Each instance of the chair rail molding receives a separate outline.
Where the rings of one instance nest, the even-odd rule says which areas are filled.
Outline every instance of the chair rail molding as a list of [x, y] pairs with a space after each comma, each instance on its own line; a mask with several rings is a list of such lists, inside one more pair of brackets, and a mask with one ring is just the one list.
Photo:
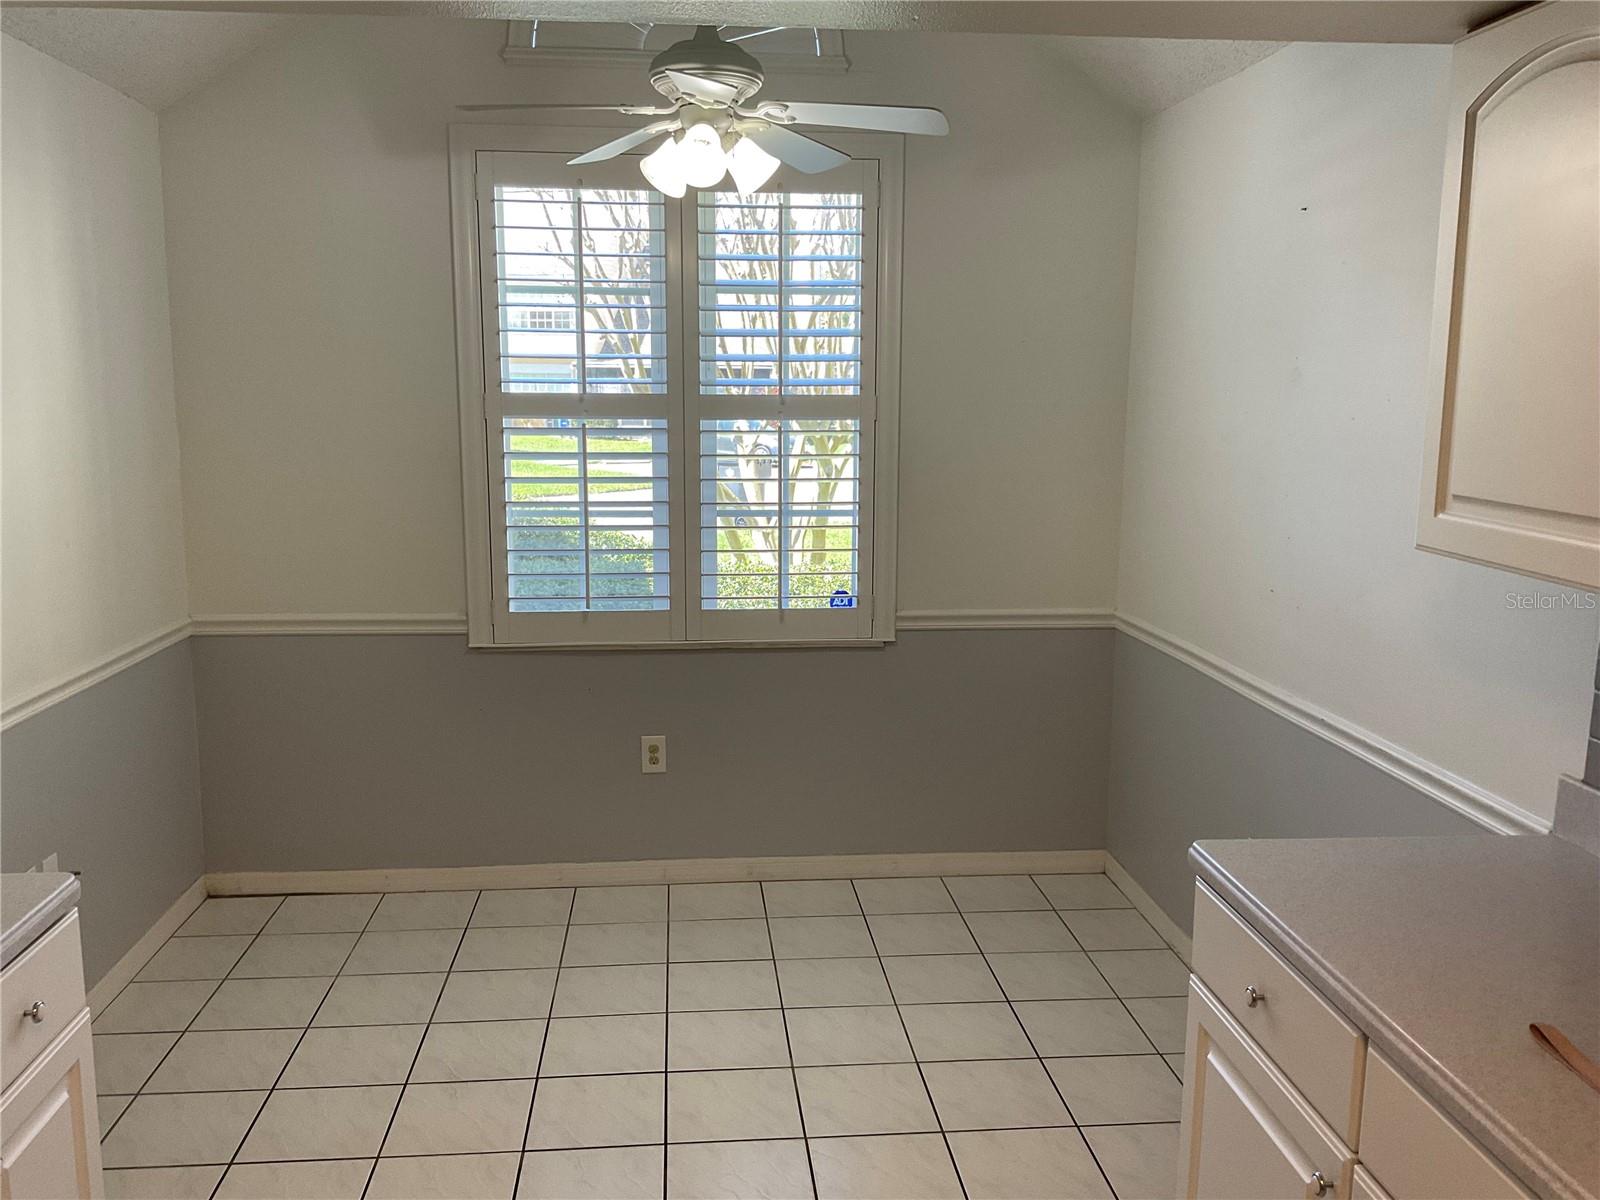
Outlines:
[[1549, 824], [1506, 799], [1476, 785], [1358, 725], [1246, 671], [1131, 614], [1118, 613], [1117, 629], [1163, 652], [1420, 791], [1427, 796], [1492, 831], [1505, 834], [1549, 833]]
[[913, 630], [1036, 629], [1076, 629], [1111, 628], [1115, 626], [1116, 615], [1112, 609], [1047, 608], [1043, 609], [958, 609], [902, 610], [897, 613], [895, 623], [897, 631]]
[[161, 628], [143, 638], [131, 642], [95, 659], [83, 668], [61, 676], [29, 692], [0, 710], [0, 730], [6, 729], [70, 697], [95, 685], [181, 641], [190, 634], [190, 619], [184, 618]]
[[[236, 636], [282, 634], [433, 634], [465, 631], [467, 617], [461, 613], [301, 613], [235, 614], [196, 614], [192, 619], [192, 632], [200, 636]], [[1042, 608], [1038, 609], [949, 609], [903, 610], [896, 613], [896, 629], [919, 630], [1113, 628], [1116, 617], [1112, 609]]]
[[465, 613], [270, 613], [266, 614], [203, 614], [192, 617], [192, 632], [197, 636], [236, 636], [328, 634], [373, 635], [382, 634], [435, 634], [466, 633], [467, 619]]

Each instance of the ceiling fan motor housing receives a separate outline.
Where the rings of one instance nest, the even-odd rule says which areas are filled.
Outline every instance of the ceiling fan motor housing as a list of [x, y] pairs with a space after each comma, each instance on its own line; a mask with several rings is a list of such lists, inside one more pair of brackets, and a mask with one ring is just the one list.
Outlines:
[[743, 102], [759, 90], [764, 81], [764, 73], [758, 60], [737, 45], [720, 39], [714, 26], [699, 25], [693, 37], [673, 44], [656, 56], [650, 64], [650, 81], [655, 90], [674, 102], [685, 98], [667, 72], [678, 71], [717, 81], [735, 89], [738, 94], [733, 103]]

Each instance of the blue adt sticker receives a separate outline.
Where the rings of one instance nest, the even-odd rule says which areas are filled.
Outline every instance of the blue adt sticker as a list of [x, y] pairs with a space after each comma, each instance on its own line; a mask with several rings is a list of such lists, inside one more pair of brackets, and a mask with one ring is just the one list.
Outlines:
[[855, 604], [855, 597], [845, 590], [841, 589], [832, 593], [829, 599], [829, 608], [853, 608]]

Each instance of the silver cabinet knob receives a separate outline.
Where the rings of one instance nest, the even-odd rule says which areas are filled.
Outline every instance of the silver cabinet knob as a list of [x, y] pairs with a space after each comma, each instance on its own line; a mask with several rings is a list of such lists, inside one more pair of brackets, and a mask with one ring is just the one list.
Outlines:
[[1313, 1170], [1309, 1182], [1315, 1188], [1313, 1195], [1317, 1197], [1323, 1197], [1329, 1190], [1331, 1186], [1320, 1170]]
[[24, 1011], [23, 1015], [29, 1018], [35, 1023], [42, 1023], [46, 1005], [43, 1000], [37, 1000]]
[[1247, 997], [1247, 1007], [1253, 1008], [1259, 1003], [1264, 1002], [1266, 998], [1254, 985], [1248, 985], [1245, 989]]

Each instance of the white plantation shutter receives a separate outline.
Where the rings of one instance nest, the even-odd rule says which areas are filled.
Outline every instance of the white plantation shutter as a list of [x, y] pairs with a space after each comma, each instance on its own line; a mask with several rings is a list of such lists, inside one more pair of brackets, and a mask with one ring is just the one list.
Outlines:
[[495, 597], [494, 635], [497, 642], [636, 642], [673, 640], [681, 627], [673, 584], [673, 447], [681, 420], [672, 390], [670, 309], [677, 307], [669, 270], [667, 201], [643, 184], [633, 163], [568, 168], [562, 156], [525, 153], [480, 154], [478, 168], [485, 376], [485, 414], [491, 448], [491, 531]]
[[[706, 394], [789, 395], [859, 394], [862, 390], [863, 303], [866, 281], [863, 196], [860, 192], [777, 192], [747, 196], [724, 192], [701, 192], [698, 203], [699, 381]], [[858, 163], [845, 170], [862, 175]]]
[[873, 477], [876, 405], [874, 362], [877, 203], [875, 163], [858, 161], [819, 176], [782, 171], [757, 195], [703, 190], [685, 216], [696, 251], [689, 307], [697, 323], [690, 406], [699, 443], [698, 494], [700, 588], [689, 607], [688, 626], [697, 637], [720, 640], [853, 639], [870, 636], [873, 621], [871, 481]]
[[663, 644], [880, 640], [892, 636], [892, 613], [875, 611], [875, 597], [893, 586], [892, 564], [877, 561], [875, 547], [892, 544], [893, 512], [875, 501], [875, 479], [893, 480], [894, 439], [881, 440], [880, 278], [898, 278], [897, 242], [880, 251], [879, 165], [888, 159], [898, 180], [898, 148], [886, 141], [832, 173], [806, 177], [784, 168], [756, 195], [705, 190], [673, 201], [647, 187], [634, 154], [579, 168], [566, 161], [598, 140], [597, 132], [463, 126], [452, 128], [453, 196], [473, 217], [457, 234], [458, 297], [477, 295], [476, 305], [458, 309], [469, 538], [469, 631], [473, 645]]
[[708, 420], [700, 422], [701, 608], [729, 612], [787, 609], [857, 610], [861, 593], [860, 494], [860, 422], [855, 419], [792, 419]]
[[502, 423], [507, 599], [509, 613], [626, 612], [664, 612], [670, 610], [670, 483], [667, 421], [658, 419], [506, 417]]

